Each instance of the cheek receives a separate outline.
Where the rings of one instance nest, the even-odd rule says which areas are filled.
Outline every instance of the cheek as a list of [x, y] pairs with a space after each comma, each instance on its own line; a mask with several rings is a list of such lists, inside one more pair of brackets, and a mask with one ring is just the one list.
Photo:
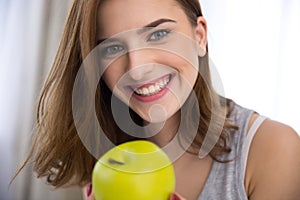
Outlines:
[[188, 69], [187, 69], [182, 73], [183, 75], [184, 76], [191, 86], [192, 88], [195, 84], [198, 76], [198, 72], [199, 73], [197, 68], [196, 67], [189, 64], [187, 66]]
[[103, 75], [103, 77], [102, 77], [104, 81], [110, 90], [112, 91], [113, 87], [114, 89], [115, 83], [115, 79], [112, 78], [114, 77], [112, 77], [110, 72], [106, 70]]
[[163, 64], [170, 67], [174, 70], [177, 71], [180, 76], [181, 79], [185, 79], [192, 87], [195, 83], [198, 75], [198, 63], [193, 63], [193, 64], [182, 57], [177, 55], [168, 53], [162, 56], [163, 60], [164, 60], [162, 64]]
[[113, 91], [113, 89], [116, 85], [122, 76], [125, 72], [124, 61], [123, 63], [122, 59], [118, 59], [118, 60], [114, 62], [106, 68], [105, 72], [103, 73], [103, 77], [102, 77], [105, 82], [111, 91]]

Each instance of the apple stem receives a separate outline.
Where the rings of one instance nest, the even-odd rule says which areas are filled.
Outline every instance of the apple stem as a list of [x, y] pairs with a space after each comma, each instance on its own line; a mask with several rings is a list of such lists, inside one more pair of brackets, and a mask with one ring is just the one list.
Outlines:
[[108, 161], [110, 164], [114, 164], [123, 165], [126, 163], [122, 162], [112, 159], [114, 158], [109, 158]]

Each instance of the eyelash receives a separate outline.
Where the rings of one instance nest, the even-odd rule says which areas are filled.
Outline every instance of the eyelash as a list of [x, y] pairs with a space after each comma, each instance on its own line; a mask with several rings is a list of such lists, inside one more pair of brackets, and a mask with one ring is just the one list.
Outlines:
[[[146, 41], [158, 41], [162, 39], [168, 35], [171, 31], [170, 30], [162, 29], [157, 31], [156, 31], [150, 34], [149, 39]], [[154, 35], [156, 34], [160, 34], [158, 33], [162, 33], [164, 34], [159, 36], [155, 35], [158, 37], [160, 38], [151, 38], [156, 36]]]
[[[117, 44], [114, 44], [104, 48], [102, 51], [102, 55], [105, 57], [107, 57], [114, 56], [123, 51], [124, 51], [125, 48], [121, 45]], [[150, 34], [147, 40], [149, 42], [156, 42], [163, 39], [164, 38], [171, 32], [170, 30], [162, 29], [160, 30], [158, 30]], [[159, 34], [161, 35], [156, 35]], [[117, 50], [115, 49], [118, 48]]]
[[[111, 45], [107, 47], [102, 50], [102, 55], [106, 56], [104, 57], [109, 56], [113, 56], [119, 53], [120, 52], [122, 52], [125, 48], [123, 46], [116, 44], [112, 45]], [[114, 48], [118, 48], [117, 50]], [[111, 51], [113, 52], [108, 52]]]

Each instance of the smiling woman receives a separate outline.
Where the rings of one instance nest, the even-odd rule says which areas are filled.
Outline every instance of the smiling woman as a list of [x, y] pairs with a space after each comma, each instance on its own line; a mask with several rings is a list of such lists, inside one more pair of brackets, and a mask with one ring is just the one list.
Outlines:
[[[170, 194], [170, 199], [273, 199], [297, 199], [300, 195], [298, 186], [300, 182], [300, 140], [296, 133], [289, 127], [261, 116], [252, 110], [241, 107], [231, 100], [225, 98], [215, 92], [211, 82], [207, 42], [207, 25], [197, 0], [117, 0], [113, 1], [103, 0], [77, 0], [73, 4], [57, 56], [41, 95], [38, 109], [37, 130], [31, 152], [25, 164], [33, 157], [34, 168], [39, 177], [47, 177], [48, 183], [57, 187], [76, 184], [84, 187], [83, 194], [85, 199], [93, 199], [91, 181], [91, 176], [99, 151], [105, 151], [106, 137], [114, 145], [141, 138], [155, 143], [164, 149], [173, 162], [176, 178], [176, 194]], [[130, 124], [133, 120], [141, 131], [133, 136], [134, 129], [128, 131], [121, 126]], [[95, 113], [101, 129], [92, 129], [95, 125], [91, 117]], [[114, 112], [124, 120], [122, 125], [115, 119]], [[121, 108], [130, 109], [130, 116], [125, 116]], [[92, 99], [92, 103], [88, 105], [82, 104], [87, 99]], [[97, 86], [91, 85], [100, 72], [100, 78], [96, 80]], [[78, 90], [83, 92], [78, 96], [74, 95]], [[114, 107], [114, 100], [118, 106]]]

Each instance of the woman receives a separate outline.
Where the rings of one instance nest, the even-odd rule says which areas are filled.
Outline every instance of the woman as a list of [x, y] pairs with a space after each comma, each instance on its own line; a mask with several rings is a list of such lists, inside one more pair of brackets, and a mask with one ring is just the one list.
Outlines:
[[[29, 158], [33, 157], [34, 168], [39, 177], [47, 177], [48, 182], [54, 186], [78, 185], [82, 186], [84, 199], [94, 199], [91, 184], [91, 173], [96, 160], [94, 155], [98, 154], [83, 141], [83, 137], [79, 134], [84, 128], [76, 123], [82, 119], [74, 111], [83, 108], [79, 113], [89, 110], [80, 106], [83, 101], [77, 99], [72, 92], [76, 91], [81, 64], [92, 54], [99, 53], [97, 62], [100, 67], [101, 80], [95, 88], [96, 93], [95, 104], [97, 118], [103, 131], [113, 144], [119, 144], [126, 141], [138, 139], [140, 135], [131, 135], [114, 120], [114, 108], [111, 104], [111, 97], [117, 97], [118, 104], [130, 107], [130, 114], [135, 123], [144, 127], [144, 132], [151, 131], [149, 124], [162, 124], [154, 134], [142, 136], [164, 148], [173, 138], [180, 134], [181, 141], [190, 141], [191, 146], [187, 145], [183, 152], [173, 158], [176, 180], [176, 193], [171, 195], [169, 199], [286, 199], [295, 200], [300, 198], [300, 141], [298, 135], [287, 126], [263, 117], [258, 114], [216, 94], [212, 87], [208, 65], [207, 26], [197, 0], [113, 0], [76, 0], [71, 10], [57, 56], [41, 95], [38, 111], [37, 132]], [[90, 80], [95, 72], [85, 68], [84, 73]], [[192, 110], [198, 110], [200, 116], [188, 114]], [[196, 127], [195, 136], [189, 127]], [[89, 96], [89, 91], [82, 90], [86, 92], [82, 97]], [[180, 127], [181, 121], [184, 128]], [[74, 106], [74, 101], [78, 107]]]

